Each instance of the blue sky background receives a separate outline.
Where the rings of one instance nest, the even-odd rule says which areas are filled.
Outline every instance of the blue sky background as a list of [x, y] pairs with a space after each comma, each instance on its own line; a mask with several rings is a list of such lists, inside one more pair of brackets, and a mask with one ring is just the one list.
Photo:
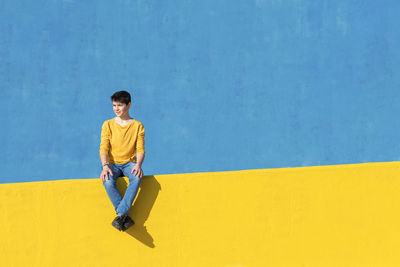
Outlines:
[[398, 12], [400, 5], [398, 1], [347, 0], [329, 1], [290, 0], [286, 1], [115, 1], [17, 1], [5, 0], [0, 3], [0, 134], [2, 143], [0, 183], [99, 177], [100, 172], [99, 151], [101, 124], [114, 116], [109, 96], [117, 90], [128, 90], [133, 96], [132, 116], [143, 123], [146, 131], [146, 158], [143, 167], [145, 175], [324, 165], [400, 160], [399, 148], [400, 80], [400, 38]]

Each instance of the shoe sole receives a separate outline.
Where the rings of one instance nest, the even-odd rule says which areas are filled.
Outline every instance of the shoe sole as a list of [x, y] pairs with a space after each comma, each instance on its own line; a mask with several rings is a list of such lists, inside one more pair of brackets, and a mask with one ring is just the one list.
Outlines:
[[120, 231], [122, 231], [123, 227], [123, 225], [118, 224], [116, 220], [114, 220], [111, 224], [113, 227]]
[[124, 225], [123, 227], [123, 231], [127, 230], [128, 229], [135, 224], [133, 223], [132, 223], [128, 225]]
[[129, 221], [123, 223], [122, 227], [123, 231], [127, 230], [128, 229], [135, 224], [135, 223], [132, 218], [129, 217], [125, 218]]
[[113, 227], [120, 231], [122, 231], [122, 228], [117, 226], [113, 224], [112, 225]]

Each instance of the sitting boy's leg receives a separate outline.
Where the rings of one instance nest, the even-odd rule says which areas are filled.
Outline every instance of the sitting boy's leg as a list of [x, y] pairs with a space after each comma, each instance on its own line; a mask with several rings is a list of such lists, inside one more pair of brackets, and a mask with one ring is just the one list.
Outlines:
[[137, 194], [142, 178], [135, 176], [134, 175], [131, 171], [135, 163], [131, 163], [126, 165], [123, 169], [123, 173], [129, 180], [129, 184], [123, 198], [122, 199], [117, 209], [117, 213], [120, 215], [124, 214], [128, 214], [130, 208]]
[[119, 205], [121, 201], [121, 195], [118, 190], [116, 186], [116, 179], [121, 176], [122, 172], [119, 168], [112, 164], [108, 165], [113, 173], [113, 175], [108, 174], [108, 180], [106, 176], [105, 181], [102, 181], [108, 196], [112, 203], [116, 212]]

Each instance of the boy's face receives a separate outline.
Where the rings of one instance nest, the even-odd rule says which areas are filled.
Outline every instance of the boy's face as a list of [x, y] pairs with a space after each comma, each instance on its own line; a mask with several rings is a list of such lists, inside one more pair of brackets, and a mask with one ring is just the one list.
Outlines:
[[128, 103], [128, 105], [124, 103], [118, 102], [113, 101], [113, 110], [115, 114], [119, 117], [123, 117], [128, 114], [131, 103]]

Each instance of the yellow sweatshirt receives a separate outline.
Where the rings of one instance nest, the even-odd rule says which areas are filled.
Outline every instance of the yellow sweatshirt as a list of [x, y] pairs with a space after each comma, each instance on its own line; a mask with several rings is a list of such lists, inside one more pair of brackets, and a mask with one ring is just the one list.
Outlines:
[[107, 159], [109, 163], [122, 164], [126, 163], [130, 161], [137, 162], [136, 153], [145, 153], [144, 147], [144, 143], [145, 131], [143, 126], [141, 122], [134, 120], [129, 124], [125, 126], [122, 126], [116, 123], [114, 119], [110, 119], [105, 121], [102, 126], [100, 149], [100, 155], [105, 154], [107, 155]]

